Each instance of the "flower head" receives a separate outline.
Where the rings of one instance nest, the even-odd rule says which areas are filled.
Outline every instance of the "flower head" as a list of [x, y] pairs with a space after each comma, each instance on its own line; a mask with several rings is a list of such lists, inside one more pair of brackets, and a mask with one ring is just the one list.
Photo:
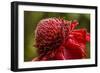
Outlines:
[[35, 35], [36, 45], [35, 45], [38, 49], [38, 51], [39, 57], [38, 57], [32, 60], [58, 60], [74, 59], [79, 59], [86, 58], [87, 53], [86, 52], [86, 42], [90, 41], [90, 37], [89, 33], [87, 33], [86, 29], [75, 29], [75, 28], [78, 24], [78, 23], [75, 19], [73, 22], [66, 20], [65, 20], [61, 18], [46, 18], [48, 19], [44, 19], [39, 22], [37, 26], [35, 31]]

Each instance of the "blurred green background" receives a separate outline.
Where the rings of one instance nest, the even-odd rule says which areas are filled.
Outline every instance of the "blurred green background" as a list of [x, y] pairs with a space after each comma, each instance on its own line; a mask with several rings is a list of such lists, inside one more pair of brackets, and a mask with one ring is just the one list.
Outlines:
[[[36, 48], [33, 46], [35, 42], [34, 37], [34, 31], [38, 23], [41, 19], [53, 17], [58, 17], [63, 18], [67, 20], [72, 20], [70, 21], [77, 20], [79, 22], [79, 26], [78, 24], [77, 29], [80, 28], [86, 28], [89, 33], [90, 31], [90, 14], [86, 14], [72, 13], [62, 13], [48, 12], [43, 12], [29, 11], [24, 11], [24, 61], [31, 61], [34, 57], [38, 56], [37, 51], [36, 53]], [[87, 43], [87, 46], [88, 58], [90, 57], [90, 43]]]

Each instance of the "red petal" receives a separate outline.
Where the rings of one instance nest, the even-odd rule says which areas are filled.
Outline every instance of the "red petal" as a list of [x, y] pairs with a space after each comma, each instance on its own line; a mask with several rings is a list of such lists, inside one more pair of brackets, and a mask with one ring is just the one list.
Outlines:
[[71, 22], [69, 29], [70, 27], [70, 31], [74, 29], [78, 24], [77, 20], [73, 20], [75, 21]]
[[59, 60], [65, 60], [66, 59], [64, 53], [65, 55], [65, 51], [63, 47], [61, 45], [61, 47], [56, 49], [56, 53], [55, 54], [54, 59]]
[[89, 43], [90, 39], [90, 34], [88, 32], [86, 36], [86, 41], [88, 41]]
[[69, 34], [73, 35], [76, 40], [80, 43], [84, 43], [85, 45], [86, 41], [86, 32], [87, 34], [86, 29], [81, 29], [79, 30], [73, 30], [73, 32]]

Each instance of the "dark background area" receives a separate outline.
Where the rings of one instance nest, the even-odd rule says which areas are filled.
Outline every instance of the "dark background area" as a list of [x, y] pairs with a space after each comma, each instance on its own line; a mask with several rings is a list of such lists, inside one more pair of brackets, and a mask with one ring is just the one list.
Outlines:
[[[74, 21], [72, 20], [76, 20], [80, 23], [79, 24], [76, 29], [85, 28], [86, 28], [89, 33], [90, 31], [90, 14], [86, 14], [74, 13], [62, 13], [48, 12], [43, 12], [29, 11], [24, 11], [24, 61], [31, 61], [34, 57], [38, 56], [37, 52], [36, 51], [37, 48], [36, 48], [33, 46], [35, 42], [34, 37], [34, 31], [39, 21], [42, 19], [53, 17], [58, 17], [63, 18], [67, 20]], [[87, 46], [88, 58], [90, 58], [90, 43], [87, 43]]]

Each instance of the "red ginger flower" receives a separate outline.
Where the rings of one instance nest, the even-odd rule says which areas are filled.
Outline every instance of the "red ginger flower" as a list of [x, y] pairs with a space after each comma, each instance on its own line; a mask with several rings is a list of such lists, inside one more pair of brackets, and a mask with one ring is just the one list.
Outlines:
[[70, 22], [70, 21], [59, 18], [47, 18], [49, 19], [44, 19], [39, 22], [36, 29], [35, 34], [36, 45], [34, 45], [38, 48], [38, 52], [39, 56], [38, 57], [33, 59], [33, 61], [49, 60], [60, 60], [75, 59], [79, 59], [86, 58], [87, 55], [86, 50], [86, 42], [89, 42], [90, 41], [90, 37], [89, 33], [87, 33], [86, 29], [75, 29], [75, 28], [78, 24], [78, 22], [76, 20], [72, 22]]

